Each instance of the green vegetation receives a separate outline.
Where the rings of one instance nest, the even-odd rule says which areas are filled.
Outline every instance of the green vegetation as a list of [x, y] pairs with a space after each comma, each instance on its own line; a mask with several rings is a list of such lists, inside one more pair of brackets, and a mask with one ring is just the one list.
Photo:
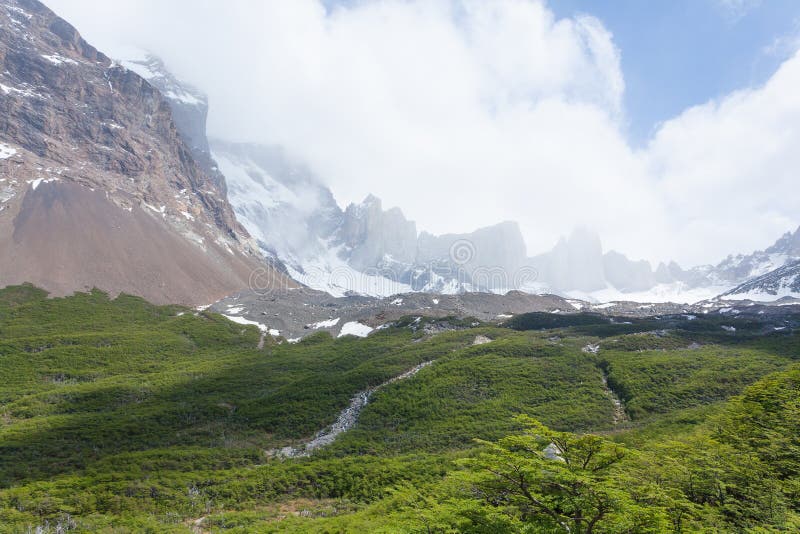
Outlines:
[[[175, 306], [158, 307], [125, 295], [112, 300], [98, 291], [53, 300], [29, 285], [0, 290], [0, 532], [55, 531], [147, 532], [541, 532], [796, 531], [800, 526], [800, 337], [789, 330], [774, 332], [760, 322], [715, 317], [611, 320], [599, 315], [525, 314], [500, 327], [453, 319], [437, 321], [455, 329], [431, 336], [421, 327], [427, 321], [403, 320], [362, 340], [315, 334], [296, 344], [270, 344], [258, 351], [259, 332], [216, 315]], [[272, 451], [302, 442], [332, 423], [354, 395], [427, 361], [435, 361], [411, 378], [394, 382], [375, 392], [353, 428], [309, 458], [283, 458]], [[477, 336], [490, 337], [491, 343], [472, 345]], [[590, 345], [601, 347], [597, 353], [581, 350]], [[613, 401], [621, 398], [624, 418]]]

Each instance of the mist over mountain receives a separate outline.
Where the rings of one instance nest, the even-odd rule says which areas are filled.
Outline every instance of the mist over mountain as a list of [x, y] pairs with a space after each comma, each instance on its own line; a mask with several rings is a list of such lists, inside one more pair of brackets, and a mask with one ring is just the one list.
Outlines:
[[181, 119], [176, 123], [183, 137], [192, 141], [200, 161], [205, 161], [214, 175], [223, 177], [231, 204], [242, 223], [257, 240], [262, 251], [281, 264], [297, 280], [312, 287], [340, 295], [350, 292], [380, 296], [409, 291], [452, 293], [474, 290], [504, 292], [514, 288], [536, 293], [552, 293], [594, 300], [695, 301], [712, 297], [800, 257], [797, 233], [788, 233], [764, 251], [732, 255], [715, 265], [705, 265], [684, 269], [675, 262], [658, 264], [655, 269], [645, 260], [630, 260], [622, 251], [604, 251], [599, 234], [583, 226], [558, 241], [550, 251], [530, 256], [518, 223], [505, 222], [466, 233], [437, 235], [419, 231], [415, 223], [407, 219], [400, 207], [385, 209], [380, 199], [368, 193], [362, 202], [339, 207], [330, 188], [302, 162], [281, 147], [232, 142], [216, 139], [209, 142], [201, 132], [207, 113], [207, 99], [200, 91], [174, 77], [161, 60], [151, 54], [135, 51], [134, 59], [123, 59], [123, 64], [137, 65], [164, 94]]

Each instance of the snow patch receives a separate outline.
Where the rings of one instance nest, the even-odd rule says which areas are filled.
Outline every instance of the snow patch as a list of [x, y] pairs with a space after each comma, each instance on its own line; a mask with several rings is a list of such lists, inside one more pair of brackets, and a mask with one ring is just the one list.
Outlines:
[[57, 54], [48, 55], [42, 54], [41, 57], [51, 63], [55, 65], [60, 65], [65, 63], [67, 64], [78, 65], [78, 62], [73, 60], [69, 58], [64, 57]]
[[326, 320], [311, 324], [309, 326], [310, 329], [330, 328], [335, 326], [339, 323], [340, 319], [338, 316], [337, 318]]
[[238, 316], [226, 314], [221, 314], [225, 317], [233, 322], [243, 325], [252, 325], [257, 327], [262, 333], [266, 333], [272, 336], [276, 337], [280, 335], [280, 331], [276, 329], [272, 329], [263, 324], [256, 321], [249, 320], [245, 318]]
[[164, 93], [164, 96], [171, 100], [178, 101], [185, 104], [190, 105], [200, 105], [204, 103], [202, 100], [189, 93], [185, 91], [179, 90], [169, 90]]
[[779, 300], [787, 297], [800, 299], [800, 292], [793, 291], [787, 286], [783, 286], [773, 294], [765, 291], [752, 291], [744, 293], [732, 294], [727, 294], [720, 298], [727, 300], [735, 301], [744, 300], [750, 300], [756, 302], [773, 303]]
[[52, 178], [46, 179], [42, 178], [38, 178], [36, 179], [27, 181], [31, 186], [32, 190], [36, 190], [40, 184], [45, 183], [49, 183], [58, 181], [58, 178]]
[[571, 306], [577, 310], [582, 310], [584, 306], [584, 303], [580, 301], [574, 300], [570, 300], [568, 299], [567, 301]]
[[713, 285], [708, 287], [692, 288], [681, 282], [676, 282], [667, 284], [660, 284], [646, 291], [626, 293], [610, 286], [605, 289], [589, 292], [571, 291], [567, 293], [568, 297], [596, 303], [606, 303], [627, 301], [645, 303], [695, 303], [713, 298], [730, 289], [730, 285]]
[[44, 99], [45, 97], [31, 90], [26, 88], [22, 89], [9, 86], [0, 83], [0, 90], [6, 95], [13, 93], [20, 96], [25, 97], [35, 97], [39, 98]]
[[5, 3], [4, 6], [9, 11], [22, 16], [29, 20], [33, 17], [33, 16], [23, 9], [19, 7]]
[[0, 142], [0, 159], [7, 159], [17, 154], [17, 150], [6, 144]]
[[337, 337], [341, 337], [345, 336], [350, 335], [358, 337], [367, 337], [374, 329], [359, 322], [352, 321], [344, 324], [340, 332]]

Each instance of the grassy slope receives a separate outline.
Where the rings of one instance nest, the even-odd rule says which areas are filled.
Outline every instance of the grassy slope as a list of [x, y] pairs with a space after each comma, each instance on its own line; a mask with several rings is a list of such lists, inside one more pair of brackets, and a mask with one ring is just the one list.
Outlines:
[[[714, 407], [763, 375], [791, 364], [798, 353], [798, 336], [751, 337], [745, 324], [738, 336], [723, 335], [714, 320], [697, 320], [665, 336], [630, 332], [653, 330], [654, 324], [612, 325], [583, 317], [578, 324], [553, 324], [544, 316], [523, 317], [510, 329], [485, 326], [427, 337], [407, 323], [361, 340], [316, 335], [297, 345], [270, 345], [258, 352], [258, 332], [215, 315], [173, 307], [155, 307], [130, 296], [110, 301], [101, 292], [53, 300], [31, 287], [0, 290], [0, 523], [24, 528], [76, 514], [82, 526], [187, 531], [187, 520], [211, 514], [218, 525], [272, 525], [267, 519], [292, 515], [297, 507], [322, 515], [352, 514], [352, 521], [365, 520], [361, 508], [388, 496], [387, 488], [403, 483], [426, 484], [438, 479], [451, 467], [450, 459], [472, 446], [472, 438], [496, 439], [514, 429], [510, 415], [528, 412], [556, 429], [613, 431], [611, 401], [602, 388], [603, 371], [629, 407], [633, 430], [619, 435], [632, 442], [655, 439], [702, 422]], [[437, 361], [410, 380], [394, 383], [378, 392], [361, 415], [359, 425], [315, 458], [289, 461], [269, 460], [262, 451], [307, 437], [332, 422], [354, 393], [382, 382], [425, 360]], [[592, 341], [601, 343], [600, 355], [585, 354], [580, 349]], [[486, 345], [470, 346], [478, 333], [496, 340]], [[704, 345], [698, 349], [687, 349], [694, 340]]]

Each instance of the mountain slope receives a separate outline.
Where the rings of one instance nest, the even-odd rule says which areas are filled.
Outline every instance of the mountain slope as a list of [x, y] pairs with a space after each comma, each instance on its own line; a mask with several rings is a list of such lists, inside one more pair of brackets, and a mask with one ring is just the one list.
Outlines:
[[0, 5], [0, 139], [0, 165], [0, 286], [29, 281], [60, 295], [95, 286], [113, 293], [131, 292], [156, 302], [207, 303], [247, 286], [250, 273], [261, 266], [246, 230], [238, 223], [225, 196], [212, 177], [199, 166], [175, 124], [170, 106], [157, 89], [137, 74], [116, 63], [84, 41], [73, 27], [36, 0], [9, 0]]
[[719, 298], [734, 300], [748, 299], [756, 301], [767, 302], [776, 300], [786, 297], [800, 298], [800, 261], [795, 261], [744, 283], [727, 292], [723, 293]]

